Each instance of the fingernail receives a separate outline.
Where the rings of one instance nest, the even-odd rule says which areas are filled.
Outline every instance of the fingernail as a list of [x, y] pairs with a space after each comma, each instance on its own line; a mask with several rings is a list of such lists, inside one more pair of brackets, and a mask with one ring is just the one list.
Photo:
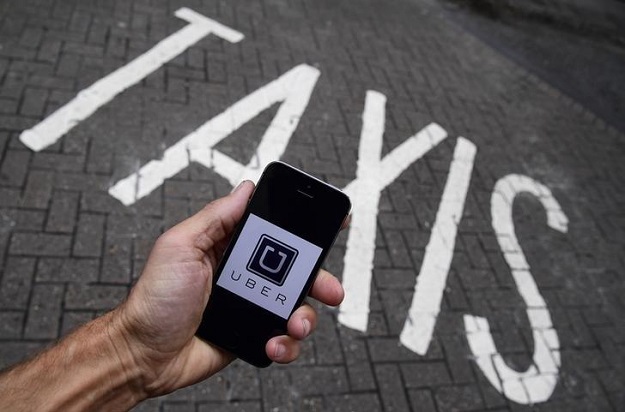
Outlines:
[[285, 346], [281, 344], [277, 344], [275, 348], [274, 356], [278, 359], [282, 357], [286, 351], [286, 350]]
[[304, 337], [306, 337], [309, 335], [310, 331], [310, 323], [307, 319], [303, 319], [302, 322], [303, 329], [304, 333]]
[[237, 191], [242, 187], [245, 182], [245, 180], [241, 182], [231, 191], [231, 193], [235, 193]]

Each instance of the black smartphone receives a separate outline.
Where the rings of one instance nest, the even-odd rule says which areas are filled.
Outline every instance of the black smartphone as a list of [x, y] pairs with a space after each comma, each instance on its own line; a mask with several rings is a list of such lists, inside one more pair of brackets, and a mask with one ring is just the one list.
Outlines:
[[266, 342], [272, 337], [286, 333], [287, 322], [292, 313], [300, 306], [307, 294], [322, 263], [335, 240], [351, 208], [349, 198], [338, 189], [283, 162], [273, 162], [266, 167], [214, 276], [211, 295], [196, 335], [234, 354], [243, 360], [257, 367], [265, 367], [272, 363], [265, 351]]

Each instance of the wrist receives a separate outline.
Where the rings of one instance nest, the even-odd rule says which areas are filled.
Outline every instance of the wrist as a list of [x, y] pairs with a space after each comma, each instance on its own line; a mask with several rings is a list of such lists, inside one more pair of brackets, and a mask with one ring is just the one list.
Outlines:
[[129, 410], [146, 397], [142, 389], [142, 375], [134, 360], [126, 342], [126, 338], [119, 322], [116, 310], [88, 323], [63, 339], [56, 345], [27, 361], [0, 375], [0, 410], [26, 411], [35, 410], [42, 411], [62, 410], [66, 411], [83, 410]]
[[58, 347], [51, 349], [60, 360], [54, 367], [65, 371], [65, 376], [59, 370], [60, 378], [66, 381], [58, 395], [58, 410], [128, 410], [146, 398], [142, 390], [142, 374], [133, 357], [120, 321], [119, 310], [115, 309], [85, 325], [61, 341]]
[[114, 391], [119, 390], [122, 397], [132, 404], [137, 404], [148, 397], [145, 387], [145, 377], [142, 369], [136, 359], [132, 345], [132, 339], [129, 338], [129, 332], [123, 320], [122, 311], [121, 307], [119, 307], [105, 315], [101, 319], [105, 324], [104, 337], [106, 340], [112, 363], [111, 367], [114, 371], [112, 375], [121, 376], [123, 380], [118, 380], [112, 389]]

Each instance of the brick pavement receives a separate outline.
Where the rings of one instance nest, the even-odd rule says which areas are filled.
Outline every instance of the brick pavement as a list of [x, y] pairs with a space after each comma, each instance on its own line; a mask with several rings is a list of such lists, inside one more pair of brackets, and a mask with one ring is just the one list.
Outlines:
[[[388, 97], [384, 154], [434, 120], [451, 136], [412, 166], [382, 193], [377, 231], [374, 274], [368, 330], [364, 334], [338, 324], [335, 311], [321, 306], [319, 332], [306, 343], [303, 357], [294, 365], [257, 370], [239, 362], [209, 381], [143, 404], [137, 410], [194, 411], [384, 410], [388, 411], [557, 410], [619, 411], [625, 406], [625, 280], [625, 247], [624, 137], [583, 108], [442, 18], [435, 6], [427, 2], [366, 0], [360, 2], [308, 1], [114, 1], [0, 1], [0, 366], [14, 363], [120, 302], [137, 277], [155, 236], [209, 201], [230, 191], [229, 183], [215, 173], [194, 163], [134, 206], [126, 207], [107, 194], [108, 188], [234, 102], [302, 62], [317, 67], [322, 75], [283, 159], [342, 187], [354, 179], [365, 91], [378, 90]], [[508, 400], [487, 381], [472, 357], [461, 320], [466, 313], [488, 317], [497, 347], [508, 364], [522, 371], [531, 361], [533, 340], [524, 307], [490, 225], [490, 195], [496, 180], [510, 173], [523, 173], [550, 187], [570, 221], [567, 235], [548, 230], [543, 209], [529, 196], [514, 203], [515, 229], [560, 338], [562, 361], [557, 387], [548, 402], [526, 407]], [[183, 5], [244, 33], [246, 40], [234, 45], [209, 36], [105, 106], [55, 144], [35, 154], [18, 140], [20, 135], [102, 76], [121, 66], [185, 25], [172, 14]], [[419, 356], [398, 343], [451, 161], [456, 136], [465, 136], [477, 145], [478, 153], [439, 318], [427, 355]], [[219, 144], [219, 150], [246, 164], [275, 110], [271, 109]], [[346, 235], [342, 235], [326, 266], [340, 275]]]

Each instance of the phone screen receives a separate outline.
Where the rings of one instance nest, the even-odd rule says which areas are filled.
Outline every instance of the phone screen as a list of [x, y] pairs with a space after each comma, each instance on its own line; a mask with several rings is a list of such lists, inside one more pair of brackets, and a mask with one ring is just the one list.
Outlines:
[[217, 282], [217, 285], [284, 319], [288, 318], [308, 280], [309, 276], [322, 252], [322, 248], [273, 224], [268, 221], [250, 213]]
[[284, 334], [289, 316], [301, 304], [313, 282], [314, 278], [337, 235], [342, 223], [349, 213], [350, 203], [346, 195], [334, 187], [281, 162], [274, 162], [266, 168], [215, 274], [212, 292], [197, 335], [235, 354], [244, 360], [256, 366], [268, 366], [271, 362], [265, 352], [265, 344], [273, 336]]

